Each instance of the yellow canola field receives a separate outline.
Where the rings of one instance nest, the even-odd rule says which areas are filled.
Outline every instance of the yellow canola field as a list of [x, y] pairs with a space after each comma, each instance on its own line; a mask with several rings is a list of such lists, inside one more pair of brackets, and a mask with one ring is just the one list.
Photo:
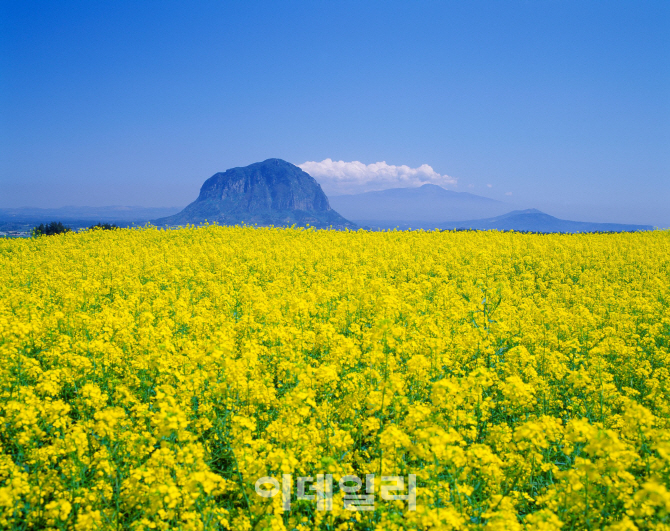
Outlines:
[[[0, 527], [4, 529], [358, 529], [670, 530], [670, 231], [625, 234], [541, 235], [489, 232], [350, 232], [206, 226], [169, 231], [153, 229], [98, 231], [25, 240], [0, 240]], [[372, 477], [373, 506], [367, 512], [344, 509], [343, 476]], [[416, 509], [410, 510], [408, 500], [381, 497], [382, 476], [401, 476], [407, 496], [410, 473], [416, 477]], [[300, 500], [296, 479], [319, 476], [333, 481], [331, 506], [307, 498], [316, 484], [309, 484]], [[285, 490], [271, 497], [258, 495], [257, 480], [274, 477], [282, 490], [288, 474], [290, 509], [284, 507]], [[259, 489], [271, 495], [273, 484], [265, 482]]]

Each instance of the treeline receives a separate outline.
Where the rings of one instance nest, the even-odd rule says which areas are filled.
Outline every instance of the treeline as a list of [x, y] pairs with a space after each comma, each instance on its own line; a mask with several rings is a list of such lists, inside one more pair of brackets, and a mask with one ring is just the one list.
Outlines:
[[[33, 228], [30, 235], [34, 237], [41, 236], [48, 236], [66, 233], [73, 230], [59, 221], [58, 222], [54, 221], [46, 224], [43, 223]], [[98, 229], [99, 230], [111, 230], [120, 228], [116, 224], [104, 223], [98, 223], [87, 228], [90, 230]]]

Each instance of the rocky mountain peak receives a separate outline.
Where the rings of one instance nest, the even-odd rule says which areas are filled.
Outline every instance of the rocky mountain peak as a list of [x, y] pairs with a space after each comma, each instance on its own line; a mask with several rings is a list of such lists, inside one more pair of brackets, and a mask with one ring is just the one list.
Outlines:
[[237, 224], [241, 223], [265, 225], [310, 225], [318, 227], [327, 227], [342, 228], [354, 226], [331, 208], [328, 199], [315, 179], [298, 167], [284, 160], [273, 158], [244, 167], [233, 168], [223, 172], [217, 173], [205, 181], [201, 188], [198, 198], [177, 215], [156, 220], [156, 224], [181, 225], [188, 223], [197, 224], [206, 220], [223, 224]]

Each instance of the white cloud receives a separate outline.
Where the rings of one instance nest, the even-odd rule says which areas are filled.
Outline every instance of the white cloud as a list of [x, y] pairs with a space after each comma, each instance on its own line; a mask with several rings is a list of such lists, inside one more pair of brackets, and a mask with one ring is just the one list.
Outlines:
[[485, 185], [489, 188], [493, 188], [491, 187], [494, 185], [490, 184]]
[[507, 196], [511, 196], [513, 195], [512, 192], [506, 192], [505, 195]]
[[456, 185], [456, 179], [447, 175], [435, 172], [431, 166], [424, 164], [415, 169], [405, 165], [398, 166], [390, 165], [385, 162], [378, 162], [367, 165], [358, 161], [349, 162], [341, 161], [334, 161], [329, 158], [320, 162], [310, 161], [297, 165], [316, 179], [328, 195], [355, 193], [401, 187], [414, 187], [429, 183], [445, 186]]

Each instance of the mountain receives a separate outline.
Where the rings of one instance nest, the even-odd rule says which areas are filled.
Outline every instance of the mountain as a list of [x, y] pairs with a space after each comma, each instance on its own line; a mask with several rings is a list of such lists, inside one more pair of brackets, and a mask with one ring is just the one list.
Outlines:
[[[443, 229], [470, 228], [480, 230], [492, 229], [537, 232], [588, 232], [653, 230], [653, 226], [625, 224], [581, 222], [559, 219], [535, 209], [510, 211], [510, 204], [469, 193], [450, 191], [433, 184], [426, 184], [420, 187], [387, 189], [383, 191], [369, 192], [358, 194], [330, 196], [330, 204], [346, 217], [363, 227], [373, 229]], [[459, 219], [468, 221], [445, 221]]]
[[454, 229], [461, 228], [468, 229], [485, 230], [489, 229], [523, 231], [550, 233], [604, 232], [618, 232], [631, 231], [654, 230], [651, 225], [637, 225], [627, 224], [583, 222], [564, 220], [552, 216], [535, 209], [513, 211], [501, 216], [485, 219], [456, 222], [439, 223], [436, 228], [447, 229]]
[[434, 223], [452, 219], [475, 219], [499, 215], [509, 211], [511, 207], [505, 203], [484, 197], [464, 192], [454, 192], [433, 184], [426, 184], [420, 187], [406, 188], [396, 188], [379, 191], [348, 195], [330, 196], [330, 204], [344, 216], [362, 225], [367, 225], [383, 222], [405, 223], [417, 221]]
[[198, 198], [178, 214], [158, 219], [153, 222], [158, 225], [174, 225], [196, 224], [206, 221], [229, 225], [242, 224], [250, 224], [283, 226], [296, 224], [301, 226], [310, 225], [319, 228], [351, 228], [356, 227], [331, 208], [328, 199], [315, 179], [296, 166], [280, 159], [269, 159], [243, 167], [233, 168], [221, 173], [217, 173], [205, 181], [201, 188]]

